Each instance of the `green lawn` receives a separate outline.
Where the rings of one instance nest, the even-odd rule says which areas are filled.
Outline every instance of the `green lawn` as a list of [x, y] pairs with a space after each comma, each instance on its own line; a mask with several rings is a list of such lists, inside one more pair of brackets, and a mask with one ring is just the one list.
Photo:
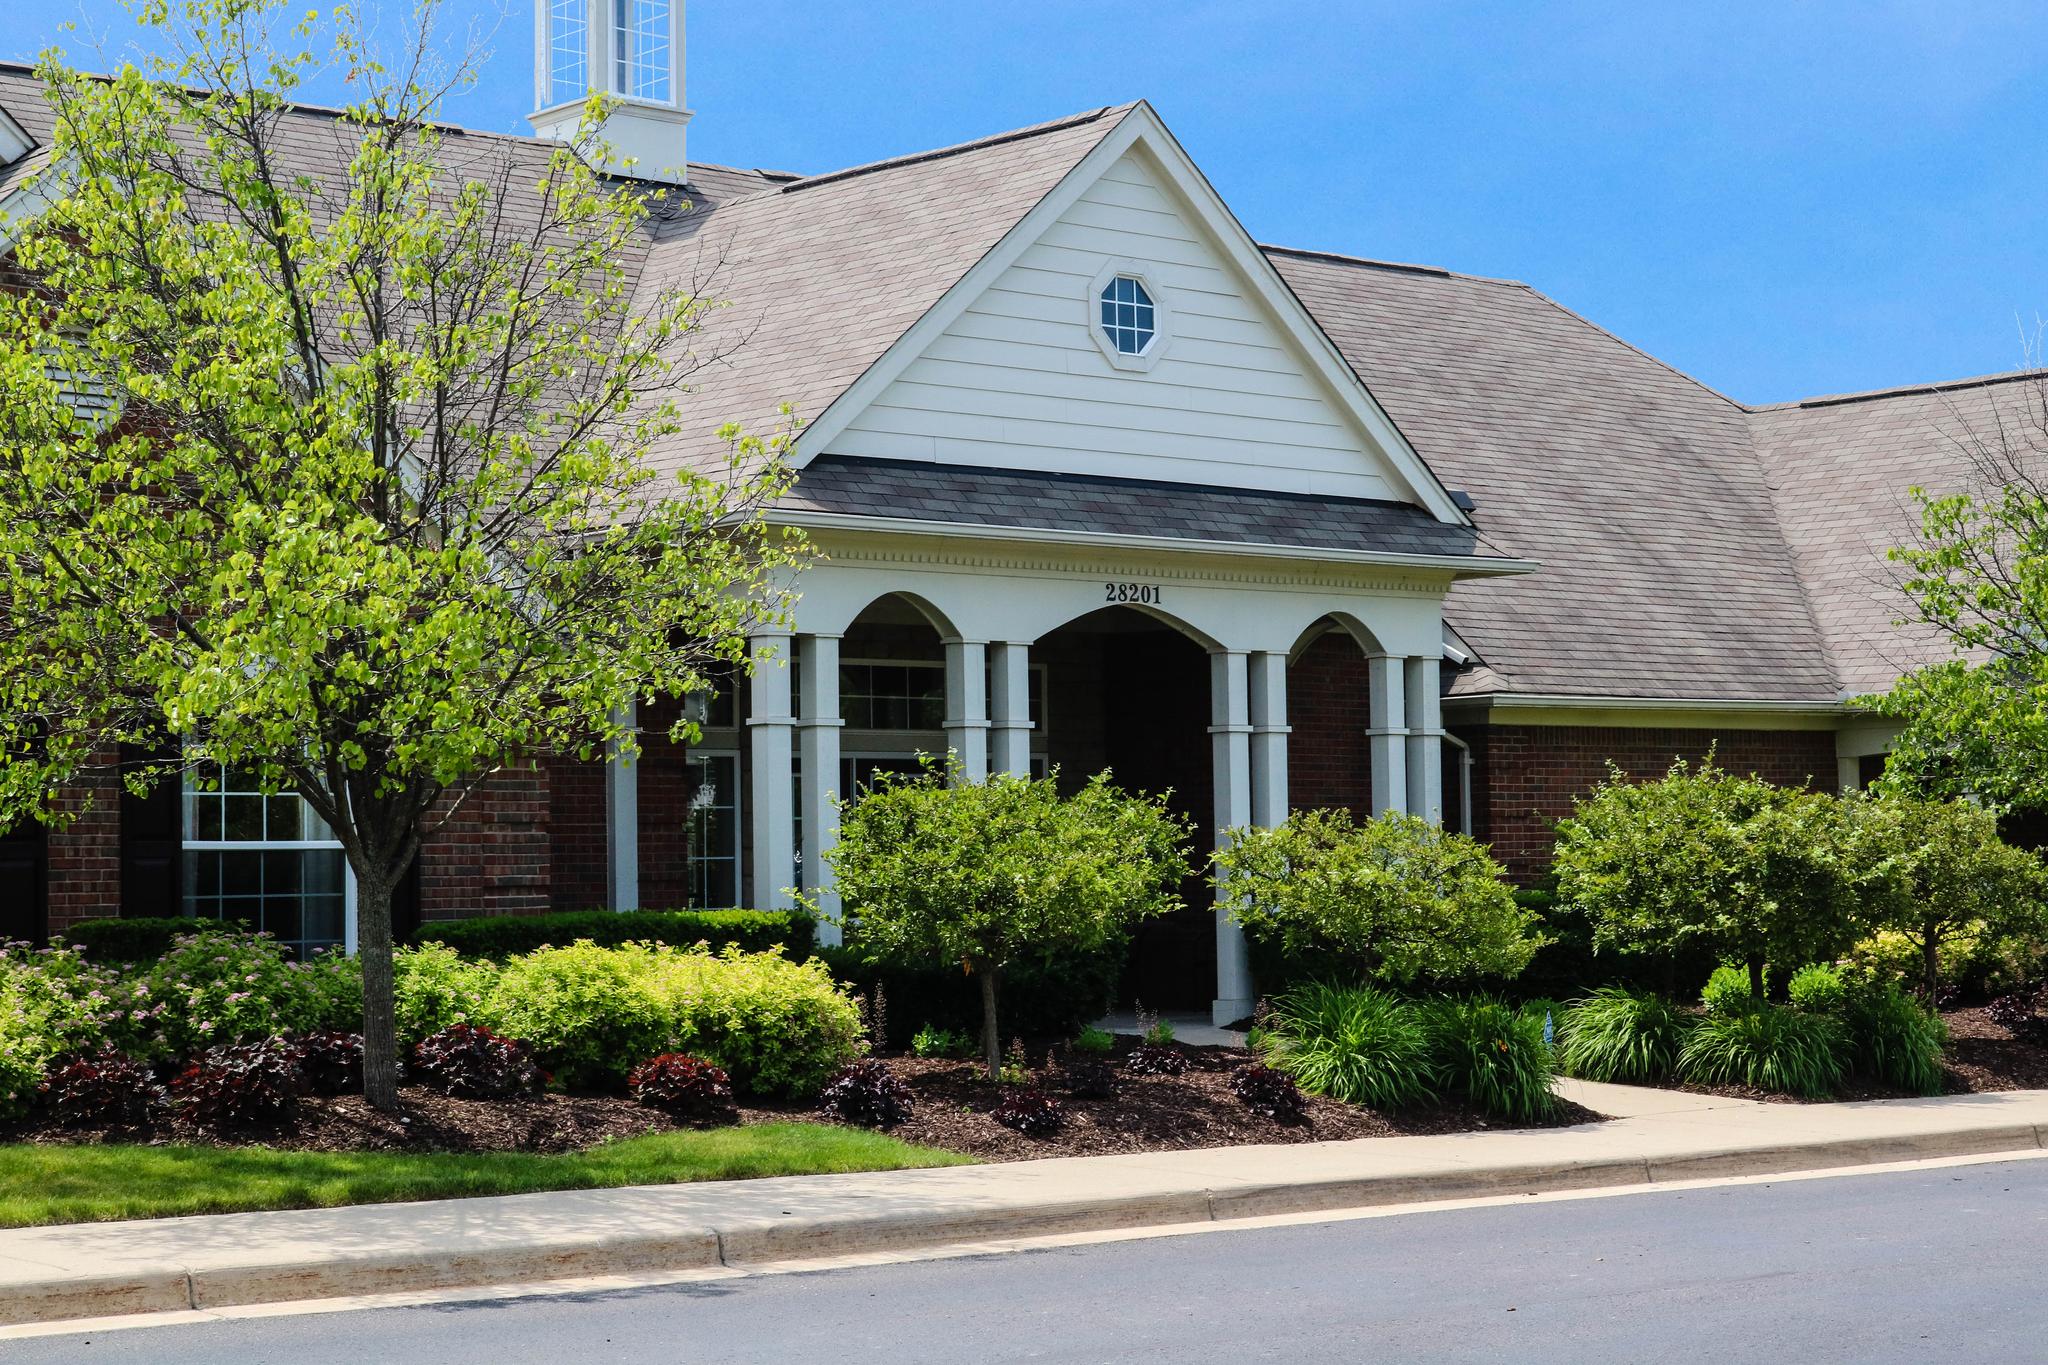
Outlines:
[[0, 1227], [258, 1210], [286, 1209], [769, 1176], [884, 1170], [964, 1164], [972, 1159], [948, 1151], [916, 1146], [866, 1130], [797, 1122], [646, 1135], [575, 1154], [424, 1154], [291, 1152], [262, 1148], [0, 1145]]

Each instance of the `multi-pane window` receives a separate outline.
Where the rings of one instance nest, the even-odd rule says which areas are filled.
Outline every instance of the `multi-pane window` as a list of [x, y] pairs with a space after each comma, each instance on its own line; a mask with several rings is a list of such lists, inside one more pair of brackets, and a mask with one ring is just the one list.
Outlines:
[[943, 664], [915, 662], [911, 663], [853, 663], [840, 666], [841, 717], [847, 727], [864, 730], [940, 730], [945, 724], [945, 677]]
[[1104, 287], [1100, 296], [1101, 327], [1112, 346], [1119, 354], [1136, 356], [1143, 353], [1156, 334], [1156, 318], [1154, 301], [1142, 282], [1134, 277], [1120, 275], [1111, 279]]
[[560, 104], [583, 99], [590, 89], [588, 0], [549, 0], [548, 52], [550, 104]]
[[670, 101], [672, 76], [670, 0], [614, 0], [618, 92], [627, 96], [661, 102]]
[[740, 859], [741, 815], [739, 803], [739, 767], [737, 754], [699, 751], [689, 754], [693, 784], [687, 812], [690, 892], [692, 906], [722, 908], [740, 904]]
[[344, 943], [346, 931], [346, 866], [339, 842], [296, 793], [262, 793], [253, 773], [216, 769], [204, 787], [188, 776], [183, 794], [183, 896], [185, 913], [193, 917], [248, 922], [301, 954]]

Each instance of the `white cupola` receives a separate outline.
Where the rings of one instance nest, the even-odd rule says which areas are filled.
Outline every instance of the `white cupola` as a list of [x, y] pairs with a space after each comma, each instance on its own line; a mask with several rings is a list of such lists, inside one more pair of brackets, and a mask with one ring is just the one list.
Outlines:
[[634, 165], [613, 167], [638, 178], [678, 184], [686, 180], [685, 128], [692, 114], [684, 106], [684, 0], [536, 0], [535, 112], [528, 116], [538, 136], [567, 141], [575, 136], [584, 100], [596, 89], [616, 100], [602, 133], [621, 163], [630, 157]]

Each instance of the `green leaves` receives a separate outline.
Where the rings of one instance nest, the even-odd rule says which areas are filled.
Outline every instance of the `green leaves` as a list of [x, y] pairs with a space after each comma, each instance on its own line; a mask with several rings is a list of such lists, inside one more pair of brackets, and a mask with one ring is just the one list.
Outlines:
[[1336, 958], [1349, 970], [1393, 984], [1519, 975], [1543, 940], [1532, 932], [1535, 915], [1517, 905], [1499, 867], [1479, 843], [1412, 816], [1389, 813], [1357, 826], [1346, 811], [1297, 811], [1279, 828], [1232, 830], [1229, 845], [1216, 855], [1217, 882], [1233, 916], [1251, 939], [1290, 959]]

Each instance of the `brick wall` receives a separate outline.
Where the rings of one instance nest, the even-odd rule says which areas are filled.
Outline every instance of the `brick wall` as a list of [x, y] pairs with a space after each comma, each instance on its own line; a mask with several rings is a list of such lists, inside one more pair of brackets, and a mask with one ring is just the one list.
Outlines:
[[1492, 725], [1451, 728], [1474, 747], [1474, 833], [1490, 842], [1494, 853], [1519, 881], [1539, 877], [1548, 865], [1553, 839], [1551, 824], [1571, 812], [1573, 801], [1606, 779], [1610, 759], [1631, 778], [1648, 780], [1662, 775], [1677, 757], [1696, 763], [1712, 749], [1720, 767], [1782, 784], [1832, 788], [1835, 769], [1833, 732]]
[[552, 909], [563, 911], [608, 907], [608, 847], [606, 821], [605, 765], [601, 759], [585, 761], [566, 756], [547, 761], [548, 798], [549, 890]]
[[668, 699], [641, 706], [642, 750], [638, 786], [640, 908], [681, 908], [689, 902], [687, 807], [693, 789], [686, 746], [669, 741], [666, 731], [676, 722], [680, 702]]
[[423, 920], [459, 918], [473, 915], [542, 913], [552, 908], [550, 826], [550, 768], [536, 765], [499, 774], [474, 791], [448, 823], [423, 845], [419, 855], [420, 914]]
[[1368, 818], [1374, 809], [1371, 786], [1367, 662], [1353, 638], [1333, 632], [1313, 642], [1289, 668], [1287, 697], [1289, 726], [1288, 782], [1290, 806], [1295, 809], [1348, 808], [1356, 818]]
[[81, 920], [119, 915], [122, 872], [120, 809], [122, 791], [116, 754], [108, 752], [61, 792], [58, 804], [63, 811], [77, 813], [70, 824], [51, 830], [47, 837], [47, 929], [53, 933]]

